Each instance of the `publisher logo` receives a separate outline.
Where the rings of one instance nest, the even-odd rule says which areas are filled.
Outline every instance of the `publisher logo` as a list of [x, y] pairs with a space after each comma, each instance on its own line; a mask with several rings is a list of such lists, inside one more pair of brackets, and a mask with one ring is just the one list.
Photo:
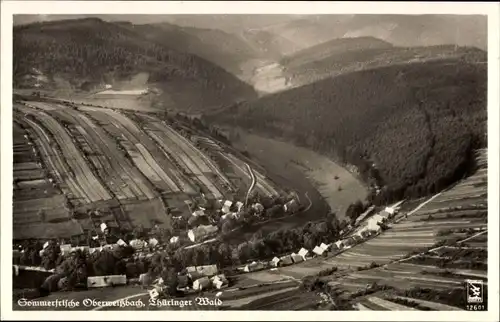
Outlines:
[[470, 304], [479, 304], [483, 303], [483, 281], [481, 280], [466, 280], [467, 286], [467, 303]]

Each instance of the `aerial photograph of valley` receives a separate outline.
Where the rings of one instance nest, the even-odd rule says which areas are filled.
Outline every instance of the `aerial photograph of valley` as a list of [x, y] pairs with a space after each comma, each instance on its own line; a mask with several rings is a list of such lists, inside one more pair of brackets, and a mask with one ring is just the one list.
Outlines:
[[13, 15], [12, 126], [12, 264], [12, 310], [187, 311], [488, 311], [488, 19], [485, 15], [310, 14], [75, 14]]

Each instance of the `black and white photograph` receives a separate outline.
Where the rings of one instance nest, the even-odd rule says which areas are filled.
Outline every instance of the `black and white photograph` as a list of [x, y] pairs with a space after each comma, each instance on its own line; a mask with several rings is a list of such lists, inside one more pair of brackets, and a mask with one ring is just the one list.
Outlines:
[[[2, 15], [2, 308], [12, 316], [50, 319], [63, 310], [69, 319], [105, 317], [76, 311], [115, 312], [121, 320], [136, 311], [175, 311], [177, 320], [192, 311], [268, 311], [283, 316], [281, 320], [348, 318], [357, 311], [412, 311], [412, 316], [425, 320], [437, 316], [415, 311], [462, 311], [438, 315], [440, 320], [498, 319], [498, 11], [498, 3], [482, 4], [458, 14], [456, 7], [473, 3], [445, 3], [450, 13], [393, 13], [367, 10], [381, 5], [371, 2], [360, 14], [353, 3], [351, 12], [321, 10], [289, 13], [294, 2], [274, 2], [275, 11], [255, 13], [258, 2], [242, 13], [245, 3], [204, 2], [195, 12], [180, 11], [114, 12], [112, 2], [98, 12], [99, 2], [94, 2], [91, 10], [81, 1], [73, 12], [13, 12]], [[366, 318], [390, 320], [393, 312], [357, 312]], [[214, 5], [223, 11], [201, 14], [201, 8]], [[225, 319], [223, 313], [208, 312], [211, 318]], [[231, 319], [248, 319], [247, 315], [233, 313]], [[253, 318], [266, 319], [267, 313], [260, 313]], [[432, 3], [422, 7], [432, 11]]]

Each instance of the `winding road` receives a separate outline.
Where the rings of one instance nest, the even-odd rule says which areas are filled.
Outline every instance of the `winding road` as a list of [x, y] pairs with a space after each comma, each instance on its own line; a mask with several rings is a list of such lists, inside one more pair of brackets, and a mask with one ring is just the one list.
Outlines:
[[253, 170], [245, 161], [245, 166], [246, 166], [249, 173], [252, 181], [250, 186], [247, 192], [245, 200], [245, 206], [247, 205], [249, 196], [256, 184], [256, 177], [254, 173], [253, 174]]

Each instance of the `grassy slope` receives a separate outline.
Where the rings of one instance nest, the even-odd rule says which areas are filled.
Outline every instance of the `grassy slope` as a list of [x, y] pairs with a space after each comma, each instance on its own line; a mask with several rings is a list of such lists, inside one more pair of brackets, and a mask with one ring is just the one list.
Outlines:
[[207, 117], [208, 121], [233, 124], [265, 134], [282, 137], [301, 145], [358, 166], [364, 177], [378, 177], [378, 183], [388, 185], [387, 192], [382, 195], [400, 199], [405, 192], [409, 197], [437, 191], [462, 176], [468, 165], [470, 149], [484, 139], [486, 128], [486, 65], [457, 59], [444, 59], [439, 61], [392, 66], [352, 73], [321, 81], [285, 92], [268, 96], [255, 101], [237, 105], [221, 114]]
[[16, 27], [14, 31], [14, 86], [29, 85], [26, 76], [32, 74], [34, 67], [48, 77], [45, 86], [54, 87], [61, 83], [65, 83], [74, 89], [91, 88], [104, 82], [114, 82], [129, 78], [139, 73], [149, 73], [149, 83], [155, 83], [163, 92], [179, 106], [197, 106], [201, 109], [223, 105], [236, 100], [252, 98], [256, 95], [252, 88], [218, 66], [197, 56], [176, 51], [160, 43], [151, 40], [123, 25], [105, 22], [98, 19], [80, 19], [42, 23]]

